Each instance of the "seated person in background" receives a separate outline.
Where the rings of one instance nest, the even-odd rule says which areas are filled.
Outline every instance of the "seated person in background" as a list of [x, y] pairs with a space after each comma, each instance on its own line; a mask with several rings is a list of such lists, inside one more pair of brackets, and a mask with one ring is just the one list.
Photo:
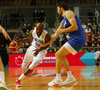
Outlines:
[[95, 65], [99, 66], [100, 64], [100, 54], [99, 57], [97, 59], [97, 64]]

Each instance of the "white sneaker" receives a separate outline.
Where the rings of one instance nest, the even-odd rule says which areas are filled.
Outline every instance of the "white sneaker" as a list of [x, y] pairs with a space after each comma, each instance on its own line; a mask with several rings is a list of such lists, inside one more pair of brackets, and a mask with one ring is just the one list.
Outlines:
[[0, 90], [12, 90], [8, 88], [5, 84], [0, 82]]
[[63, 83], [63, 85], [67, 85], [66, 84], [75, 82], [76, 80], [74, 76], [67, 78]]
[[57, 78], [53, 79], [50, 83], [49, 81], [48, 86], [59, 86], [63, 85], [63, 83], [62, 79], [58, 79]]

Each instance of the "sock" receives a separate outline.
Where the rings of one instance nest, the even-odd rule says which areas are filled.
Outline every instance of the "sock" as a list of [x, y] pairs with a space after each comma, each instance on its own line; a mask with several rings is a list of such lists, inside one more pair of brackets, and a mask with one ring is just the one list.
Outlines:
[[56, 77], [57, 79], [61, 79], [61, 74], [57, 74], [56, 72]]
[[0, 81], [5, 84], [5, 75], [3, 71], [0, 71]]
[[68, 77], [72, 77], [72, 75], [71, 71], [67, 71], [67, 73]]
[[17, 79], [20, 80], [21, 80], [25, 78], [26, 77], [22, 72], [22, 75]]

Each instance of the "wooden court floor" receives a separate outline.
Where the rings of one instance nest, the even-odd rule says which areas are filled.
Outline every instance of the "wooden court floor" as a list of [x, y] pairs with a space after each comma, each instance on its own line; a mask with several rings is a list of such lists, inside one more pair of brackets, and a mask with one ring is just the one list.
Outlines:
[[[15, 86], [15, 82], [18, 77], [20, 76], [23, 71], [21, 68], [5, 68], [6, 80], [6, 82], [8, 86], [11, 90], [100, 90], [100, 67], [94, 66], [89, 66], [85, 67], [81, 66], [77, 66], [73, 67], [70, 67], [73, 75], [74, 75], [77, 80], [76, 82], [59, 87], [50, 87], [47, 85], [49, 81], [50, 82], [53, 78], [54, 80], [55, 74], [56, 76], [56, 71], [55, 67], [37, 67], [35, 70], [33, 75], [29, 75], [20, 83], [22, 83], [22, 87], [18, 88]], [[67, 77], [65, 76], [67, 75], [65, 70], [62, 66], [62, 78], [63, 82]]]

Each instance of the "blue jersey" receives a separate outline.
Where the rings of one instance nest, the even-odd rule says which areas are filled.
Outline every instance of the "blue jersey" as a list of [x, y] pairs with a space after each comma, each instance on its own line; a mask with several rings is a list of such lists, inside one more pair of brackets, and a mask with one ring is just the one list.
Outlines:
[[[69, 36], [76, 39], [81, 40], [85, 40], [85, 36], [84, 31], [82, 27], [82, 25], [80, 21], [77, 16], [76, 14], [75, 17], [78, 28], [78, 30], [70, 32], [69, 31]], [[71, 25], [67, 18], [66, 19], [66, 15], [65, 15], [62, 21], [62, 23], [65, 29], [66, 28], [67, 28], [71, 26]]]
[[[86, 41], [84, 31], [82, 27], [82, 24], [78, 18], [76, 14], [75, 16], [76, 21], [78, 28], [78, 30], [70, 32], [69, 33], [70, 38], [71, 37], [68, 42], [76, 51], [80, 51], [78, 50], [80, 49], [84, 46]], [[65, 15], [62, 21], [62, 23], [65, 29], [66, 28], [67, 28], [71, 26], [71, 25], [67, 18], [66, 19], [66, 15]]]

